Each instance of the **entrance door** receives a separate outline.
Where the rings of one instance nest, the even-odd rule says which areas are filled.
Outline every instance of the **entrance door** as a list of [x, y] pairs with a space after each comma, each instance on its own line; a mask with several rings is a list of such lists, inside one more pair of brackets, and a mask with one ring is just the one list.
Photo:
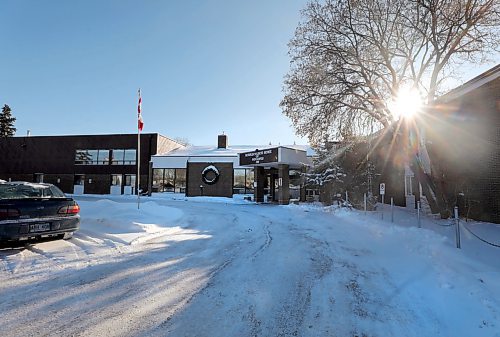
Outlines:
[[111, 179], [110, 194], [115, 195], [121, 195], [122, 193], [122, 178], [123, 178], [121, 174], [113, 174], [112, 176], [111, 174]]
[[265, 171], [264, 190], [264, 202], [272, 202], [277, 201], [278, 191], [279, 186], [278, 185], [278, 174], [276, 170], [271, 168], [272, 169], [268, 169]]
[[43, 183], [44, 181], [44, 174], [42, 173], [35, 173], [34, 176], [34, 182], [39, 183]]
[[74, 192], [72, 192], [76, 195], [83, 195], [84, 193], [84, 187], [85, 179], [85, 175], [81, 174], [78, 174], [74, 176]]
[[136, 175], [125, 175], [124, 194], [127, 195], [133, 195], [134, 193], [135, 186], [136, 182]]
[[277, 202], [278, 200], [279, 179], [278, 173], [275, 169], [271, 169], [269, 175], [269, 199], [267, 199], [271, 202]]

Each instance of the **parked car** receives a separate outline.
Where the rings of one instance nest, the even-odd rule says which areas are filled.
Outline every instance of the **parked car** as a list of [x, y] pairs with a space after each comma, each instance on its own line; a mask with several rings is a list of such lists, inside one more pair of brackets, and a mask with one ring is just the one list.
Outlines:
[[71, 198], [66, 196], [61, 190], [52, 184], [21, 182], [8, 182], [2, 181], [0, 184], [0, 242], [10, 241], [40, 239], [43, 238], [56, 238], [67, 239], [72, 237], [73, 233], [79, 229], [80, 221], [79, 213], [80, 209], [79, 205]]

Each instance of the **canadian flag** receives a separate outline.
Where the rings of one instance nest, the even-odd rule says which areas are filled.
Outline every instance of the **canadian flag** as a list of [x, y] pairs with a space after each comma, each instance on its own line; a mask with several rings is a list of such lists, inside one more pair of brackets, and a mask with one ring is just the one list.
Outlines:
[[138, 102], [138, 130], [141, 131], [143, 130], [144, 123], [143, 122], [141, 110], [142, 100], [141, 95], [141, 91], [139, 88], [138, 93], [138, 97], [139, 95]]

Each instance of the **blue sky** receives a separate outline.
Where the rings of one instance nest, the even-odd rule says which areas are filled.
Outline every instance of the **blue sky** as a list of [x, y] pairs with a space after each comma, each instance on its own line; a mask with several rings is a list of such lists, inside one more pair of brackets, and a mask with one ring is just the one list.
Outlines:
[[[142, 88], [144, 132], [158, 132], [172, 138], [182, 137], [197, 145], [216, 144], [216, 135], [224, 131], [228, 135], [230, 144], [305, 144], [306, 140], [295, 135], [289, 119], [282, 115], [279, 103], [282, 97], [283, 77], [289, 69], [288, 44], [300, 19], [300, 10], [305, 7], [307, 0], [224, 0], [196, 1], [152, 0], [142, 1], [120, 0], [1, 0], [0, 5], [1, 20], [0, 43], [0, 104], [10, 104], [16, 119], [17, 135], [25, 135], [28, 128], [33, 135], [136, 133], [137, 89]], [[465, 81], [491, 67], [491, 64], [461, 70]]]
[[300, 9], [305, 6], [307, 0], [197, 1], [128, 1], [100, 1], [93, 0], [63, 1], [49, 0], [45, 1], [3, 0], [0, 4], [2, 17], [0, 62], [1, 66], [0, 103], [10, 105], [16, 118], [17, 135], [25, 135], [28, 128], [33, 135], [125, 133], [136, 132], [137, 88], [142, 88], [144, 132], [158, 132], [170, 137], [183, 137], [198, 145], [216, 144], [216, 136], [224, 130], [232, 144], [305, 143], [303, 139], [295, 135], [289, 121], [282, 113], [278, 105], [281, 99], [283, 77], [289, 68], [288, 43], [300, 18]]

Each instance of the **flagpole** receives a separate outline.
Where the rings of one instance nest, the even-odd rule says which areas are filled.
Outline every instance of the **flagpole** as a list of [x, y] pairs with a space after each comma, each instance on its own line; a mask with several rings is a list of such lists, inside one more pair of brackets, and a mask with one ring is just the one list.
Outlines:
[[137, 151], [137, 206], [139, 210], [140, 208], [140, 132], [141, 130], [139, 126], [139, 120], [141, 112], [141, 92], [139, 88], [138, 93], [139, 97], [138, 110], [138, 125]]
[[137, 204], [138, 210], [140, 207], [140, 131], [138, 128], [138, 132], [137, 155], [138, 158], [137, 163]]

